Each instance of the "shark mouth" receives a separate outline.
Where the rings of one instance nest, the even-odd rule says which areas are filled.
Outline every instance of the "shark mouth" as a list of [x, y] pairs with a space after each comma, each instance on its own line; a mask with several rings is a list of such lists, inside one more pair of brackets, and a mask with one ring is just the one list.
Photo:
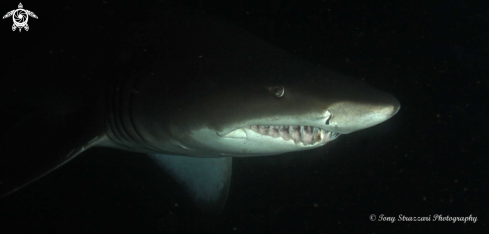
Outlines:
[[251, 125], [233, 131], [225, 135], [224, 137], [233, 138], [248, 138], [246, 130], [251, 130], [262, 135], [270, 136], [274, 138], [281, 138], [286, 141], [293, 141], [296, 145], [302, 143], [304, 146], [321, 144], [322, 145], [337, 138], [340, 134], [315, 127], [307, 126], [271, 126], [255, 125]]

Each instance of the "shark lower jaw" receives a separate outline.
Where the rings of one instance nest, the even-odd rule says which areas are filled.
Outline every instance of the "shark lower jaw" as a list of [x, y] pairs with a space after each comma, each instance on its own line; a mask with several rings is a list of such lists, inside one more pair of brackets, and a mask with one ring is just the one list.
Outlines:
[[336, 132], [333, 132], [316, 127], [299, 125], [300, 126], [280, 126], [258, 125], [251, 125], [249, 126], [241, 127], [227, 134], [220, 136], [224, 138], [256, 140], [261, 140], [260, 137], [270, 137], [287, 142], [292, 142], [296, 145], [311, 146], [318, 146], [323, 145], [337, 138], [340, 134]]

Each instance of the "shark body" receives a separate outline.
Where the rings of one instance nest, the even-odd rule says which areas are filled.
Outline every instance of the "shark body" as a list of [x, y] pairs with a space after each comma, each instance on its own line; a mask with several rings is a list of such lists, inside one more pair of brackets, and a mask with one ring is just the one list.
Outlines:
[[[329, 70], [321, 66], [295, 57], [286, 52], [258, 39], [245, 31], [217, 20], [202, 20], [201, 16], [187, 17], [168, 13], [166, 20], [174, 22], [163, 27], [165, 42], [162, 46], [162, 56], [147, 69], [136, 74], [119, 78], [111, 85], [89, 114], [92, 120], [84, 132], [62, 147], [47, 139], [43, 145], [48, 145], [46, 152], [28, 163], [20, 157], [12, 158], [3, 157], [1, 165], [0, 192], [5, 196], [23, 187], [62, 165], [93, 146], [108, 147], [147, 154], [165, 171], [181, 183], [194, 201], [204, 210], [213, 213], [218, 213], [224, 208], [230, 184], [233, 157], [266, 156], [321, 147], [339, 136], [370, 127], [387, 120], [398, 112], [400, 104], [392, 95], [374, 88], [362, 82]], [[31, 130], [36, 125], [36, 132], [46, 131], [55, 120], [46, 120], [40, 128], [39, 123], [27, 125], [23, 128]], [[53, 136], [60, 138], [70, 131], [53, 129]], [[14, 145], [21, 137], [11, 136], [5, 145]], [[18, 168], [26, 168], [25, 173], [19, 174]], [[32, 138], [44, 136], [40, 133]]]

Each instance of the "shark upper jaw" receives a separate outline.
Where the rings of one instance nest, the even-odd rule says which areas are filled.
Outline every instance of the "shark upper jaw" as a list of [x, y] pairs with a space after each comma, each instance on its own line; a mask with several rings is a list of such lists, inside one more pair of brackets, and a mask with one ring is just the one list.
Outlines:
[[269, 143], [293, 145], [297, 147], [319, 147], [337, 138], [340, 134], [336, 132], [326, 130], [318, 127], [303, 125], [248, 125], [236, 129], [226, 133], [222, 133], [216, 132], [219, 137], [227, 139], [237, 140], [260, 141], [268, 141]]

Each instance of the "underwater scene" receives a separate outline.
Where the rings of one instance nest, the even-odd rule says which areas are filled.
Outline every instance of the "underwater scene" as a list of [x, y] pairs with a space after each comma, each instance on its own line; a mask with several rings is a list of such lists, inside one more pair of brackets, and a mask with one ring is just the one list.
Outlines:
[[488, 231], [488, 186], [485, 179], [489, 168], [487, 134], [489, 54], [489, 10], [479, 5], [461, 1], [439, 2], [371, 1], [241, 1], [113, 1], [24, 2], [4, 1], [0, 4], [3, 18], [0, 27], [2, 57], [0, 91], [0, 233], [389, 233], [436, 232], [484, 233]]

